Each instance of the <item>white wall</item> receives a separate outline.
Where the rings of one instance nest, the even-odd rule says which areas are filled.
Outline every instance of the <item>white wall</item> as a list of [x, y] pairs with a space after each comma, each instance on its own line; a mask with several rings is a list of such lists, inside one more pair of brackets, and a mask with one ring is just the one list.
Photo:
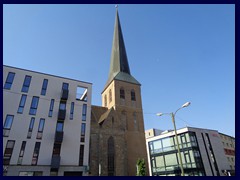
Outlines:
[[[20, 69], [7, 66], [3, 66], [3, 87], [9, 72], [15, 72], [14, 80], [10, 90], [3, 89], [3, 125], [7, 114], [14, 115], [14, 118], [9, 137], [3, 137], [3, 154], [6, 146], [7, 140], [15, 140], [15, 144], [10, 164], [17, 164], [22, 141], [27, 141], [22, 165], [31, 165], [32, 158], [35, 145], [35, 142], [41, 142], [40, 151], [38, 161], [38, 165], [50, 165], [52, 155], [57, 119], [62, 86], [62, 82], [69, 83], [69, 96], [67, 101], [66, 116], [64, 123], [64, 134], [61, 151], [61, 165], [71, 165], [73, 166], [78, 165], [80, 144], [84, 144], [84, 165], [88, 165], [89, 151], [90, 118], [91, 112], [91, 104], [92, 84], [70, 79], [63, 78]], [[80, 135], [82, 119], [82, 105], [87, 103], [87, 117], [86, 124], [85, 143], [80, 143]], [[82, 86], [88, 88], [88, 101], [86, 102], [76, 100], [76, 94], [77, 86]], [[32, 96], [36, 96], [39, 97], [39, 101], [36, 116], [29, 115], [30, 105], [31, 107]], [[28, 93], [23, 93], [21, 91], [25, 76], [26, 75], [32, 76], [31, 82]], [[45, 122], [42, 140], [36, 139], [38, 128], [40, 118], [44, 118]], [[27, 94], [27, 99], [24, 108], [23, 114], [18, 114], [17, 111], [22, 94]], [[35, 117], [35, 121], [31, 139], [27, 139], [27, 135], [31, 117]], [[43, 79], [48, 79], [48, 84], [46, 94], [45, 96], [40, 95], [42, 87]], [[49, 108], [51, 99], [55, 99], [54, 108], [52, 117], [48, 117]], [[74, 102], [74, 120], [69, 120], [71, 102]]]

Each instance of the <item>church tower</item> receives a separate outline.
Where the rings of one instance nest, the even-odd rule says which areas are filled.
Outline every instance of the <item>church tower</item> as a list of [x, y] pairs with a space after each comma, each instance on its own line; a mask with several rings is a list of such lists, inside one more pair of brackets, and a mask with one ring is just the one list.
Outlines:
[[113, 109], [116, 113], [118, 117], [117, 119], [123, 124], [125, 130], [124, 132], [124, 136], [126, 143], [126, 152], [127, 163], [126, 161], [127, 169], [127, 175], [132, 176], [136, 176], [136, 163], [139, 158], [143, 158], [146, 164], [146, 168], [148, 167], [147, 162], [147, 156], [145, 139], [144, 126], [142, 105], [141, 94], [141, 85], [131, 74], [126, 51], [122, 32], [118, 12], [116, 9], [116, 14], [112, 47], [110, 67], [108, 78], [107, 82], [102, 93], [102, 106], [108, 109]]

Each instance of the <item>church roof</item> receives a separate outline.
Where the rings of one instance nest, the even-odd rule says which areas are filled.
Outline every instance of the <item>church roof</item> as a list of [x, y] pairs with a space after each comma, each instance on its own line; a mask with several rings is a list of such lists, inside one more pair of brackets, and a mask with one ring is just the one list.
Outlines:
[[108, 80], [104, 88], [104, 89], [110, 84], [112, 80], [119, 80], [128, 82], [140, 85], [140, 84], [135, 78], [131, 76], [130, 70], [128, 62], [127, 55], [126, 51], [123, 37], [120, 22], [118, 12], [118, 10], [116, 10], [116, 16], [115, 20], [114, 33], [112, 47], [111, 60], [109, 73]]

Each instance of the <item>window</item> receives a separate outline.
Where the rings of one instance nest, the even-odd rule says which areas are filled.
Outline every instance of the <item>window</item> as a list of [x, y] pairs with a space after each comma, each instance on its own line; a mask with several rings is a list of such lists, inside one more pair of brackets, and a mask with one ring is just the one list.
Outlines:
[[29, 114], [32, 115], [36, 115], [38, 105], [39, 97], [37, 97], [33, 96], [30, 109]]
[[4, 89], [9, 89], [10, 90], [14, 79], [15, 73], [9, 72], [5, 83], [4, 85]]
[[46, 95], [47, 85], [48, 85], [48, 81], [49, 80], [45, 79], [44, 78], [42, 86], [41, 95]]
[[4, 137], [8, 137], [9, 135], [12, 124], [14, 117], [13, 115], [7, 115], [5, 121], [3, 129], [3, 135]]
[[81, 142], [84, 142], [85, 140], [85, 133], [86, 125], [87, 124], [83, 123], [81, 125]]
[[62, 85], [62, 89], [68, 90], [69, 84], [67, 83], [63, 83]]
[[108, 176], [114, 176], [114, 140], [112, 136], [110, 138], [109, 136], [108, 143]]
[[135, 92], [134, 90], [131, 90], [131, 99], [132, 101], [136, 101]]
[[85, 101], [86, 103], [87, 99], [87, 88], [78, 86], [77, 88], [76, 99], [76, 100]]
[[38, 158], [39, 154], [40, 148], [41, 143], [40, 142], [36, 142], [35, 145], [33, 156], [32, 161], [32, 165], [37, 165]]
[[43, 174], [43, 172], [41, 171], [25, 171], [27, 172], [23, 171], [20, 171], [19, 174], [19, 176], [42, 176]]
[[60, 144], [58, 143], [54, 143], [53, 151], [53, 155], [60, 155], [61, 146], [61, 142]]
[[70, 116], [70, 120], [74, 119], [73, 118], [74, 110], [74, 102], [71, 102]]
[[59, 132], [63, 132], [63, 122], [59, 121], [57, 122], [56, 131]]
[[26, 141], [23, 141], [22, 144], [19, 155], [18, 162], [17, 164], [19, 165], [23, 164], [22, 163], [23, 158], [26, 145]]
[[37, 135], [37, 139], [42, 139], [43, 129], [44, 129], [45, 119], [41, 118], [39, 122], [38, 131]]
[[27, 76], [26, 74], [25, 78], [22, 88], [22, 92], [26, 92], [27, 93], [28, 92], [31, 81], [31, 76]]
[[50, 105], [49, 112], [48, 116], [51, 117], [52, 117], [53, 113], [54, 103], [54, 99], [51, 99]]
[[87, 108], [87, 104], [83, 104], [82, 111], [82, 121], [86, 121]]
[[123, 88], [121, 88], [120, 91], [120, 97], [121, 99], [125, 99], [125, 92]]
[[84, 152], [84, 145], [80, 145], [79, 159], [79, 166], [83, 166]]
[[32, 117], [30, 122], [28, 131], [27, 138], [31, 138], [32, 133], [34, 125], [35, 119], [36, 118]]
[[66, 102], [64, 101], [60, 101], [59, 109], [62, 110], [66, 110]]
[[21, 99], [19, 104], [18, 113], [21, 113], [22, 115], [23, 111], [25, 104], [27, 96], [26, 95], [22, 95]]
[[109, 93], [109, 103], [111, 103], [112, 99], [112, 92], [110, 88]]
[[3, 159], [3, 165], [9, 165], [10, 163], [11, 158], [15, 142], [16, 141], [10, 140], [8, 140], [6, 146]]
[[104, 98], [105, 107], [107, 107], [107, 95], [105, 95]]

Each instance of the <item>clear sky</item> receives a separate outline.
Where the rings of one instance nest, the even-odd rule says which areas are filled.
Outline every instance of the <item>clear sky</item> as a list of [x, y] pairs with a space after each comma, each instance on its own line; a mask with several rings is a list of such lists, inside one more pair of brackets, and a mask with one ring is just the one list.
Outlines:
[[[164, 130], [173, 128], [170, 116], [155, 116], [159, 112], [173, 112], [186, 102], [190, 101], [192, 105], [179, 111], [176, 116], [176, 124], [178, 129], [186, 126], [190, 126], [217, 130], [228, 135], [235, 136], [235, 14], [234, 5], [152, 5], [125, 5], [119, 4], [119, 14], [131, 73], [142, 85], [142, 102], [144, 115], [145, 129], [155, 128]], [[108, 77], [115, 16], [115, 5], [29, 5], [3, 5], [3, 64], [31, 70], [80, 80], [93, 83], [92, 104], [101, 106], [101, 93]]]

